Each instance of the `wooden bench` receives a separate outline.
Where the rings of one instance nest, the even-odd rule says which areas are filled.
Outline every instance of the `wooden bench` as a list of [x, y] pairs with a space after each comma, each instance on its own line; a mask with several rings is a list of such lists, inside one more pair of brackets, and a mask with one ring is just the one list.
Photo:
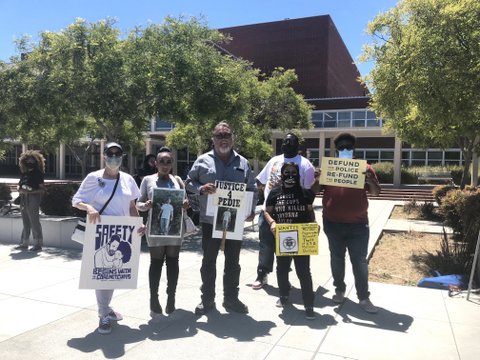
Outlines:
[[450, 172], [426, 172], [428, 173], [423, 173], [418, 176], [418, 183], [423, 182], [428, 183], [429, 181], [436, 182], [451, 183], [453, 182], [453, 178]]

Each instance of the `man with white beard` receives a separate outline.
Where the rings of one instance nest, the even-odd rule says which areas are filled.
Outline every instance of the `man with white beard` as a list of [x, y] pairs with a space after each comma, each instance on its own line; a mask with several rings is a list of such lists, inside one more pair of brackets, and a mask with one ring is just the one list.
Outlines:
[[[215, 307], [216, 261], [221, 242], [221, 238], [212, 238], [213, 216], [206, 216], [207, 196], [216, 192], [215, 180], [246, 184], [246, 190], [254, 192], [253, 205], [257, 200], [257, 191], [253, 174], [249, 165], [248, 160], [233, 150], [234, 136], [229, 124], [225, 122], [221, 122], [215, 126], [212, 135], [213, 149], [199, 156], [191, 168], [186, 181], [186, 187], [188, 191], [199, 195], [200, 205], [200, 220], [202, 227], [202, 242], [203, 256], [201, 270], [202, 284], [201, 289], [202, 293], [201, 302], [195, 309], [195, 314], [203, 315]], [[248, 307], [238, 299], [240, 270], [239, 258], [242, 241], [226, 239], [225, 243], [225, 260], [223, 281], [224, 287], [223, 307], [228, 311], [248, 314]], [[251, 221], [255, 215], [253, 209], [246, 221]]]

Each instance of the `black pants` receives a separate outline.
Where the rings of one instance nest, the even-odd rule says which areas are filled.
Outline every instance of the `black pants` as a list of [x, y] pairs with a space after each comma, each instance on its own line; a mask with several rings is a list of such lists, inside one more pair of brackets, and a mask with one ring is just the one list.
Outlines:
[[288, 296], [290, 291], [291, 286], [289, 280], [289, 273], [292, 260], [293, 259], [297, 276], [300, 282], [304, 307], [313, 307], [314, 300], [314, 296], [311, 273], [310, 270], [310, 256], [277, 256], [277, 280], [279, 288], [280, 296]]
[[[213, 224], [202, 223], [202, 242], [203, 256], [201, 270], [202, 285], [201, 289], [202, 293], [202, 302], [207, 303], [213, 302], [215, 298], [216, 262], [221, 242], [221, 238], [212, 238], [212, 232]], [[242, 241], [236, 240], [229, 240], [227, 239], [225, 243], [225, 260], [223, 280], [224, 298], [230, 300], [238, 298], [238, 291], [240, 272], [239, 258]]]

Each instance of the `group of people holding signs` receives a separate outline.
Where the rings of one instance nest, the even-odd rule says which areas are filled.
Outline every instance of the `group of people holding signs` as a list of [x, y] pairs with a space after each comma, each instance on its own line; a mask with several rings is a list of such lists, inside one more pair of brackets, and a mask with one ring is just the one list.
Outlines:
[[[318, 255], [318, 238], [320, 227], [316, 221], [313, 205], [316, 194], [323, 190], [323, 229], [328, 238], [335, 291], [333, 302], [342, 303], [345, 298], [345, 254], [348, 249], [352, 265], [359, 304], [366, 312], [375, 313], [378, 309], [369, 301], [367, 252], [369, 235], [366, 191], [378, 195], [380, 187], [374, 171], [365, 161], [352, 159], [356, 138], [348, 133], [339, 134], [334, 140], [338, 157], [322, 159], [321, 171], [316, 171], [311, 162], [299, 154], [299, 139], [294, 133], [287, 133], [282, 144], [282, 154], [272, 158], [255, 178], [248, 161], [234, 150], [234, 133], [228, 122], [219, 122], [212, 131], [213, 149], [199, 156], [191, 168], [185, 181], [171, 174], [173, 159], [170, 149], [162, 147], [156, 157], [157, 173], [143, 177], [139, 190], [131, 176], [119, 170], [123, 151], [119, 144], [109, 142], [104, 150], [106, 168], [87, 175], [72, 201], [72, 205], [87, 212], [87, 224], [80, 288], [95, 288], [100, 319], [98, 331], [103, 334], [111, 333], [112, 322], [121, 320], [121, 316], [110, 307], [113, 289], [135, 287], [138, 274], [138, 260], [140, 248], [140, 236], [146, 233], [151, 259], [149, 271], [150, 303], [151, 316], [155, 318], [164, 313], [157, 294], [164, 261], [167, 274], [167, 301], [165, 311], [168, 315], [175, 310], [175, 295], [179, 271], [178, 260], [183, 235], [182, 214], [189, 206], [187, 193], [198, 196], [200, 222], [202, 231], [201, 300], [195, 309], [195, 314], [202, 315], [215, 308], [216, 261], [220, 250], [224, 251], [225, 260], [223, 276], [223, 306], [228, 312], [248, 313], [248, 307], [239, 298], [240, 260], [244, 223], [254, 219], [259, 190], [263, 192], [265, 200], [258, 219], [260, 244], [257, 277], [251, 286], [257, 291], [267, 284], [267, 276], [273, 269], [275, 254], [277, 258], [276, 274], [279, 291], [278, 307], [283, 307], [288, 301], [291, 287], [288, 276], [292, 260], [301, 285], [306, 319], [314, 319], [314, 293], [310, 268], [310, 255]], [[112, 265], [95, 266], [95, 254], [100, 252], [103, 258], [112, 258]], [[101, 217], [98, 211], [110, 196], [117, 177], [121, 183], [113, 192], [113, 197]], [[149, 212], [147, 228], [142, 222], [138, 211]], [[128, 243], [128, 261], [119, 249], [123, 243]], [[107, 229], [119, 229], [114, 234]]]

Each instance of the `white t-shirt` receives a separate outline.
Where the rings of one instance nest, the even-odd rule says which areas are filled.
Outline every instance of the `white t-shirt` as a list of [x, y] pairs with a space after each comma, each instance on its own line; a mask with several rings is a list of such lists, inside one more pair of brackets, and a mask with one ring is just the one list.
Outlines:
[[[105, 170], [101, 169], [88, 174], [82, 182], [78, 190], [72, 199], [72, 206], [82, 202], [92, 206], [99, 212], [111, 195], [116, 181], [116, 179], [106, 179], [102, 177]], [[140, 197], [140, 192], [136, 183], [132, 176], [124, 172], [120, 172], [120, 178], [114, 195], [102, 214], [104, 215], [125, 216], [130, 216], [130, 202]]]
[[265, 203], [269, 194], [272, 189], [281, 185], [281, 168], [285, 162], [292, 162], [298, 165], [300, 174], [300, 186], [305, 189], [310, 189], [315, 180], [314, 167], [308, 159], [300, 155], [298, 155], [292, 158], [285, 158], [283, 154], [280, 154], [270, 159], [265, 166], [257, 176], [256, 179], [261, 183], [265, 185], [264, 196], [265, 200], [263, 204], [263, 210], [265, 210]]

